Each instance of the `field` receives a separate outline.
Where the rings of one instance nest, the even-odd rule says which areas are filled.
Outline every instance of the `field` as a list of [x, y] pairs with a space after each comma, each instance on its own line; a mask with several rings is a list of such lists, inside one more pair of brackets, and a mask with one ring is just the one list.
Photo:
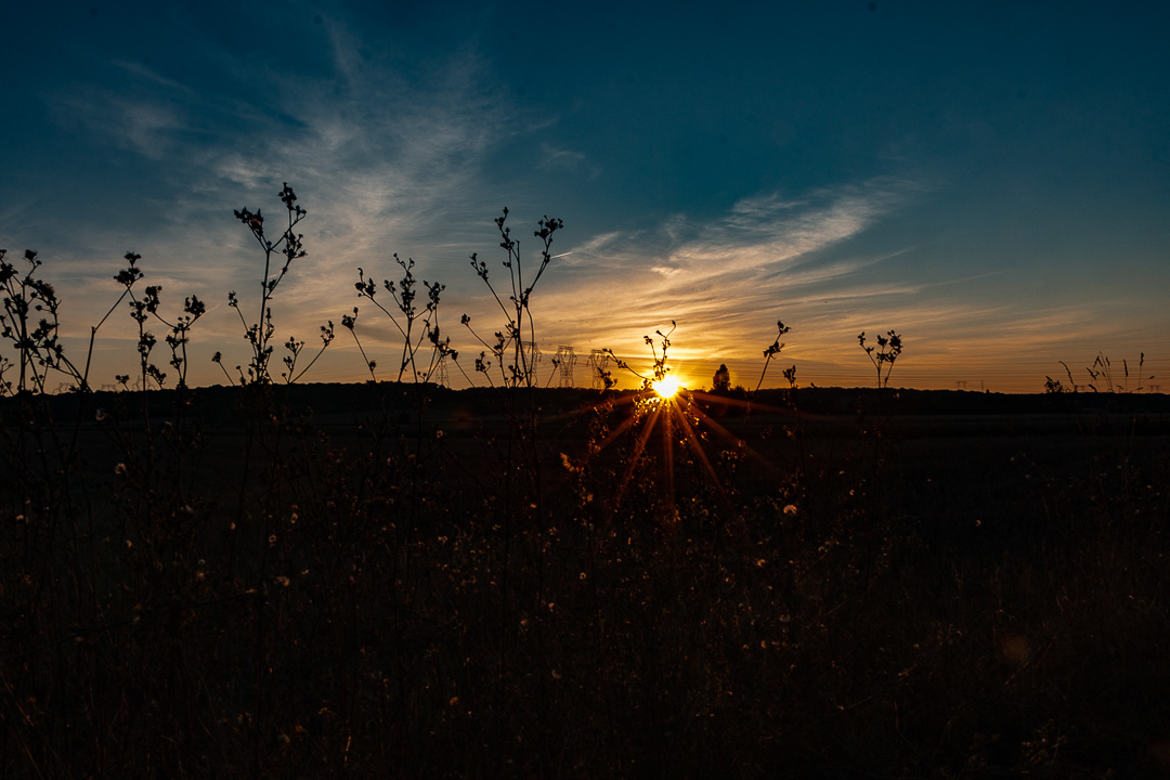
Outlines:
[[1167, 541], [1170, 398], [1156, 395], [1074, 394], [1006, 396], [951, 392], [819, 389], [657, 399], [633, 392], [514, 389], [451, 391], [428, 385], [382, 383], [22, 396], [0, 402], [4, 463], [0, 588], [1, 773], [6, 776], [471, 775], [767, 775], [947, 777], [1004, 773], [1054, 777], [1157, 774], [1170, 768], [1170, 691]]

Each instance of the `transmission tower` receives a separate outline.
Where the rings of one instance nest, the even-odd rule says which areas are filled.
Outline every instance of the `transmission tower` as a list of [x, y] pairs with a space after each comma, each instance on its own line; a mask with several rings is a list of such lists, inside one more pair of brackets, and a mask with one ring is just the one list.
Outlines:
[[553, 362], [556, 367], [558, 378], [558, 386], [564, 388], [573, 388], [574, 371], [577, 361], [577, 357], [572, 346], [560, 345], [558, 348], [555, 356]]
[[608, 370], [611, 361], [611, 357], [608, 353], [601, 349], [594, 348], [590, 352], [587, 362], [590, 369], [591, 377], [591, 387], [594, 389], [602, 389], [604, 385], [603, 377]]

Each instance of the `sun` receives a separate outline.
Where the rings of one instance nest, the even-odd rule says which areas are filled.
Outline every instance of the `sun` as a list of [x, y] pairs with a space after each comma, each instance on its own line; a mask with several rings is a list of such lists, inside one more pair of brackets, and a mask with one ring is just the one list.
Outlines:
[[[720, 452], [721, 457], [732, 452], [746, 454], [771, 471], [775, 470], [772, 464], [759, 455], [739, 436], [725, 428], [705, 410], [715, 409], [719, 418], [733, 406], [748, 412], [754, 408], [778, 414], [791, 414], [791, 410], [768, 406], [758, 402], [686, 388], [667, 364], [667, 353], [675, 324], [673, 320], [669, 331], [655, 330], [661, 345], [648, 335], [643, 340], [652, 349], [653, 365], [651, 370], [643, 374], [610, 350], [603, 351], [616, 365], [639, 379], [642, 391], [608, 398], [592, 410], [602, 414], [605, 432], [600, 440], [590, 438], [590, 458], [622, 439], [628, 441], [620, 456], [626, 465], [613, 493], [613, 506], [618, 507], [639, 469], [655, 461], [661, 472], [659, 478], [649, 482], [661, 485], [663, 519], [669, 523], [678, 522], [680, 515], [675, 493], [675, 457], [681, 457], [683, 466], [691, 473], [698, 470], [722, 497], [727, 495], [707, 451], [710, 443], [718, 439], [731, 448]], [[625, 406], [628, 412], [611, 426], [607, 418], [610, 412]], [[647, 453], [654, 438], [662, 447], [661, 457], [655, 459]], [[615, 382], [608, 371], [597, 369], [609, 389]], [[563, 456], [570, 471], [577, 467], [567, 457]]]
[[668, 375], [652, 383], [652, 387], [655, 392], [661, 399], [668, 400], [674, 397], [683, 388], [680, 381], [677, 377]]

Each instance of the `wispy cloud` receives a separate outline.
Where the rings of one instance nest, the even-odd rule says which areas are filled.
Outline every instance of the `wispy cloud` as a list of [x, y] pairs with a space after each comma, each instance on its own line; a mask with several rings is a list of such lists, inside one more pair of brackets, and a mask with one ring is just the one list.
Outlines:
[[771, 194], [744, 199], [734, 204], [727, 213], [703, 224], [676, 214], [650, 233], [624, 235], [612, 232], [599, 235], [574, 248], [572, 273], [565, 283], [547, 292], [542, 303], [567, 330], [570, 325], [585, 338], [606, 343], [636, 344], [642, 329], [673, 319], [687, 324], [693, 350], [698, 344], [736, 357], [754, 351], [754, 346], [729, 343], [734, 333], [752, 332], [776, 318], [776, 310], [835, 297], [839, 299], [912, 294], [916, 286], [884, 283], [840, 283], [867, 267], [897, 255], [824, 257], [822, 253], [855, 237], [896, 209], [919, 188], [913, 182], [886, 178], [819, 191], [794, 199]]
[[562, 170], [581, 175], [589, 179], [597, 177], [600, 173], [600, 168], [595, 164], [582, 152], [559, 146], [546, 142], [542, 142], [540, 148], [540, 160], [539, 165], [542, 170], [549, 171]]
[[737, 272], [766, 273], [859, 234], [902, 202], [914, 187], [909, 181], [883, 178], [861, 184], [822, 190], [800, 200], [791, 200], [772, 195], [744, 199], [735, 204], [727, 216], [698, 229], [697, 235], [672, 251], [667, 259], [668, 263], [688, 270], [692, 279], [733, 274]]
[[153, 69], [142, 63], [119, 59], [115, 59], [110, 63], [134, 77], [144, 80], [171, 90], [176, 90], [182, 92], [191, 92], [190, 88], [180, 82], [162, 75]]
[[[55, 98], [61, 122], [82, 123], [90, 134], [156, 165], [152, 173], [170, 195], [145, 204], [149, 210], [124, 224], [87, 227], [87, 246], [105, 246], [101, 259], [80, 252], [56, 258], [50, 272], [77, 279], [74, 284], [93, 288], [112, 275], [125, 248], [141, 252], [151, 283], [164, 283], [164, 299], [195, 292], [209, 301], [210, 314], [199, 326], [201, 340], [240, 345], [238, 322], [222, 302], [227, 289], [238, 289], [246, 305], [254, 296], [261, 271], [259, 255], [246, 230], [231, 218], [231, 207], [261, 208], [275, 225], [277, 192], [285, 178], [295, 186], [311, 215], [303, 224], [309, 255], [282, 286], [275, 304], [283, 333], [312, 334], [325, 319], [337, 319], [355, 299], [352, 282], [359, 264], [380, 278], [394, 250], [407, 254], [444, 240], [460, 246], [482, 210], [484, 157], [493, 145], [524, 127], [529, 118], [487, 79], [474, 50], [464, 51], [406, 79], [387, 63], [363, 56], [359, 38], [340, 21], [326, 21], [323, 42], [331, 48], [333, 72], [315, 81], [257, 69], [256, 64], [219, 50], [199, 50], [232, 87], [251, 81], [265, 97], [262, 103], [242, 103], [229, 88], [218, 92], [194, 89], [138, 63], [117, 60], [111, 65], [128, 75], [131, 87], [125, 90], [82, 83]], [[68, 282], [62, 293], [83, 304], [69, 328], [78, 335], [102, 305], [95, 295], [77, 295]], [[423, 264], [419, 274], [427, 279], [439, 275]], [[481, 228], [474, 233], [477, 240], [491, 234]]]
[[561, 167], [571, 170], [576, 170], [584, 163], [586, 158], [583, 153], [555, 146], [545, 141], [541, 146], [541, 166], [546, 169], [551, 169]]
[[173, 133], [188, 126], [180, 107], [167, 99], [154, 100], [124, 96], [108, 90], [83, 90], [71, 95], [63, 96], [56, 104], [58, 116], [71, 122], [81, 122], [88, 130], [105, 136], [118, 148], [134, 152], [155, 161], [161, 160], [174, 152]]

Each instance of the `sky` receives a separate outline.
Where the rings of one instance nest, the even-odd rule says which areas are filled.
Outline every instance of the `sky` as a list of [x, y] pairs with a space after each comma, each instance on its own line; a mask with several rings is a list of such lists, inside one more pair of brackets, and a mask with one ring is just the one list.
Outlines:
[[[392, 325], [353, 290], [358, 266], [377, 279], [395, 278], [391, 254], [414, 258], [419, 278], [446, 284], [438, 316], [469, 374], [477, 346], [459, 317], [491, 334], [504, 320], [467, 260], [473, 251], [504, 275], [494, 220], [505, 205], [525, 262], [537, 262], [536, 221], [546, 215], [565, 220], [531, 304], [546, 377], [556, 347], [570, 344], [581, 358], [575, 383], [590, 384], [584, 355], [606, 346], [634, 361], [649, 357], [641, 338], [675, 321], [670, 365], [692, 387], [709, 386], [716, 366], [725, 361], [735, 383], [754, 388], [780, 319], [791, 329], [764, 385], [782, 385], [781, 368], [796, 365], [798, 384], [857, 386], [875, 382], [857, 333], [900, 332], [905, 344], [890, 386], [1041, 392], [1045, 374], [1064, 379], [1063, 360], [1081, 383], [1098, 353], [1134, 364], [1144, 351], [1148, 384], [1170, 386], [1170, 84], [1170, 6], [1154, 3], [959, 3], [829, 0], [819, 3], [611, 5], [386, 3], [149, 3], [22, 4], [6, 12], [5, 77], [0, 84], [0, 248], [37, 250], [61, 298], [65, 341], [76, 352], [120, 290], [112, 278], [131, 249], [171, 314], [194, 292], [210, 309], [192, 332], [190, 380], [202, 384], [225, 381], [209, 357], [222, 350], [226, 365], [246, 362], [248, 348], [226, 294], [237, 289], [246, 312], [257, 308], [263, 258], [232, 210], [245, 207], [277, 215], [282, 182], [292, 185], [309, 214], [301, 226], [308, 255], [293, 265], [273, 304], [278, 344], [291, 335], [313, 341], [320, 325], [360, 307], [357, 332], [386, 379], [398, 353]], [[136, 366], [136, 329], [127, 309], [108, 320], [97, 340], [93, 385], [107, 384]], [[369, 377], [351, 336], [339, 327], [336, 341], [305, 381], [356, 381]]]

